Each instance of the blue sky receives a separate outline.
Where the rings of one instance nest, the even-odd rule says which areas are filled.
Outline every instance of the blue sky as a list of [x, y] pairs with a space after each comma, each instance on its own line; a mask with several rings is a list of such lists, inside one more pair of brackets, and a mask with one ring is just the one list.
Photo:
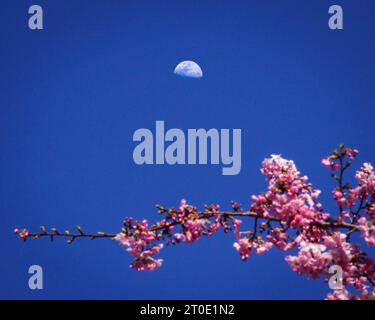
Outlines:
[[[13, 228], [26, 226], [35, 230], [41, 225], [66, 229], [79, 224], [87, 231], [117, 232], [125, 215], [157, 221], [154, 205], [177, 206], [182, 197], [195, 205], [217, 202], [225, 209], [233, 199], [247, 206], [251, 196], [266, 190], [265, 180], [259, 171], [262, 160], [271, 154], [281, 154], [295, 161], [299, 169], [323, 192], [321, 199], [329, 210], [336, 209], [329, 196], [333, 185], [328, 173], [320, 164], [320, 159], [341, 142], [361, 150], [358, 164], [365, 161], [375, 162], [374, 59], [375, 54], [374, 25], [375, 4], [371, 1], [335, 1], [344, 7], [344, 31], [328, 30], [328, 11], [331, 1], [254, 1], [37, 1], [44, 9], [45, 30], [33, 32], [27, 28], [28, 7], [35, 2], [5, 0], [0, 13], [0, 90], [0, 214], [1, 272], [0, 298], [55, 299], [59, 298], [80, 299], [183, 299], [321, 299], [329, 289], [322, 281], [310, 281], [293, 273], [284, 260], [284, 254], [276, 250], [243, 263], [232, 246], [233, 237], [221, 233], [192, 245], [182, 245], [161, 251], [165, 266], [153, 273], [138, 273], [128, 268], [131, 256], [111, 240], [81, 241], [69, 246], [62, 240], [52, 243], [42, 240], [24, 244], [12, 235]], [[242, 170], [238, 176], [222, 176], [220, 166], [138, 166], [134, 164], [132, 134], [139, 128], [154, 128], [156, 120], [164, 120], [167, 128], [242, 128]], [[203, 68], [204, 78], [195, 80], [185, 79], [172, 74], [175, 67], [181, 60], [194, 60]], [[28, 290], [28, 267], [33, 264], [42, 265], [44, 272], [44, 291]]]

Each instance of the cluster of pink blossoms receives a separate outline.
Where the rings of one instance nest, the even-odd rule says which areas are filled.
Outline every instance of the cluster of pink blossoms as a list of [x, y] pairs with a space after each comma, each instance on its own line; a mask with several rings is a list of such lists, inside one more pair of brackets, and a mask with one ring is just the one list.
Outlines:
[[[270, 222], [260, 224], [257, 234], [253, 231], [250, 237], [244, 238], [240, 238], [234, 245], [243, 260], [247, 260], [254, 248], [256, 253], [263, 253], [269, 250], [274, 246], [284, 251], [291, 250], [303, 240], [301, 236], [294, 237], [287, 231], [290, 229], [301, 229], [312, 238], [316, 238], [326, 234], [324, 230], [313, 225], [313, 224], [325, 221], [329, 216], [328, 214], [323, 212], [320, 204], [316, 200], [320, 193], [320, 191], [313, 188], [312, 185], [307, 183], [307, 177], [300, 175], [293, 161], [287, 160], [278, 155], [272, 155], [271, 158], [264, 160], [261, 171], [266, 177], [268, 181], [268, 191], [260, 195], [252, 196], [253, 203], [250, 207], [250, 211], [257, 214], [258, 218], [275, 220], [279, 221], [279, 227], [273, 227]], [[263, 238], [262, 235], [266, 231], [268, 232]]]
[[[214, 223], [210, 223], [212, 222], [206, 218], [200, 218], [196, 213], [196, 209], [192, 206], [187, 205], [187, 201], [183, 199], [180, 204], [179, 211], [170, 217], [174, 223], [180, 223], [184, 232], [176, 233], [174, 235], [175, 242], [173, 239], [172, 244], [181, 242], [192, 243], [196, 241], [203, 235], [211, 235], [215, 232], [220, 228], [220, 224], [217, 218]], [[212, 212], [214, 213], [218, 211], [218, 207], [212, 207]]]
[[137, 221], [133, 224], [132, 222], [132, 218], [128, 218], [124, 221], [124, 225], [133, 230], [132, 234], [125, 230], [117, 235], [114, 239], [119, 241], [121, 245], [126, 246], [128, 252], [132, 254], [135, 257], [130, 266], [138, 271], [152, 271], [161, 266], [162, 264], [162, 259], [154, 259], [153, 256], [159, 253], [163, 246], [161, 243], [155, 244], [158, 239], [156, 234], [148, 229], [148, 223], [146, 219], [141, 222]]
[[[128, 251], [135, 257], [130, 266], [138, 271], [153, 271], [162, 265], [162, 259], [155, 259], [153, 256], [159, 253], [163, 246], [160, 240], [165, 240], [166, 245], [174, 245], [181, 242], [192, 243], [196, 241], [203, 235], [208, 236], [213, 234], [225, 224], [222, 220], [222, 215], [218, 213], [218, 206], [215, 205], [207, 207], [204, 218], [200, 216], [196, 208], [187, 204], [185, 200], [182, 200], [179, 209], [168, 209], [158, 206], [160, 215], [165, 213], [166, 217], [153, 226], [150, 227], [147, 220], [133, 222], [133, 218], [127, 218], [124, 222], [124, 229], [115, 238], [122, 245], [126, 246]], [[182, 232], [174, 232], [175, 226], [179, 226]]]
[[320, 194], [320, 190], [313, 189], [312, 185], [307, 183], [308, 178], [300, 175], [293, 161], [287, 160], [277, 155], [272, 155], [270, 159], [266, 159], [263, 163], [261, 171], [265, 174], [268, 180], [268, 191], [261, 195], [257, 196], [252, 196], [254, 203], [251, 205], [250, 210], [256, 212], [262, 217], [266, 218], [271, 216], [280, 219], [283, 224], [290, 226], [294, 228], [307, 226], [314, 222], [325, 220], [330, 215], [320, 212], [321, 204], [316, 202], [316, 200]]
[[368, 218], [364, 217], [359, 218], [358, 222], [361, 226], [361, 232], [363, 237], [367, 243], [371, 246], [375, 246], [375, 222], [374, 224], [375, 216], [375, 173], [371, 164], [365, 163], [361, 169], [356, 173], [356, 177], [359, 186], [355, 189], [359, 189], [356, 193], [358, 194], [357, 197], [368, 198], [367, 204], [365, 208]]
[[[372, 164], [364, 163], [360, 170], [356, 172], [355, 177], [358, 184], [352, 187], [348, 184], [344, 184], [340, 175], [333, 174], [333, 177], [339, 182], [339, 186], [333, 191], [333, 196], [340, 209], [340, 218], [351, 223], [355, 223], [359, 225], [362, 236], [369, 246], [375, 246], [375, 173]], [[322, 163], [337, 173], [341, 169], [343, 173], [347, 169], [358, 154], [358, 150], [346, 149], [342, 147], [340, 151], [336, 151], [329, 157], [322, 160]], [[345, 164], [342, 157], [344, 153], [347, 155], [350, 161]], [[361, 215], [361, 211], [366, 214]]]
[[358, 189], [358, 197], [361, 196], [365, 198], [370, 198], [365, 208], [368, 215], [370, 219], [375, 219], [375, 172], [373, 171], [373, 167], [370, 163], [365, 163], [361, 168], [355, 175], [359, 185]]
[[272, 248], [273, 244], [271, 242], [259, 241], [259, 238], [255, 241], [252, 240], [248, 238], [239, 238], [237, 242], [234, 243], [234, 246], [241, 256], [241, 259], [245, 261], [249, 258], [251, 254], [253, 249], [254, 249], [257, 254], [262, 254], [268, 251]]
[[313, 243], [301, 241], [298, 254], [297, 256], [288, 256], [286, 259], [293, 271], [300, 275], [306, 275], [312, 279], [316, 279], [324, 275], [327, 281], [333, 275], [329, 273], [329, 267], [334, 265], [340, 267], [342, 271], [343, 288], [338, 288], [334, 293], [327, 294], [327, 299], [337, 299], [340, 297], [343, 299], [352, 299], [357, 297], [348, 291], [346, 287], [351, 286], [361, 293], [359, 297], [366, 300], [370, 295], [368, 281], [375, 278], [375, 265], [373, 260], [364, 253], [360, 251], [359, 247], [348, 242], [346, 234], [335, 232], [332, 235], [323, 237], [323, 243]]
[[299, 251], [297, 256], [287, 256], [286, 259], [293, 271], [300, 275], [306, 275], [313, 279], [317, 279], [322, 275], [327, 273], [328, 269], [326, 268], [332, 263], [332, 256], [326, 251], [327, 247], [323, 244], [316, 243], [312, 243], [305, 241], [301, 241], [299, 245]]
[[368, 222], [368, 220], [364, 217], [360, 217], [362, 218], [358, 219], [358, 222], [361, 227], [360, 228], [362, 236], [369, 246], [375, 246], [375, 227], [374, 222]]

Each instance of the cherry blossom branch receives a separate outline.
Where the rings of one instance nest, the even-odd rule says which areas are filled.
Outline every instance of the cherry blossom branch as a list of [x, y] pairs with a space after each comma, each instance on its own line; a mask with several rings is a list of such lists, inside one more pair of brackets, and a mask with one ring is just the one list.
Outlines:
[[[63, 237], [68, 238], [68, 244], [71, 244], [76, 238], [90, 238], [91, 240], [109, 238], [115, 240], [117, 233], [111, 233], [102, 232], [92, 233], [85, 233], [80, 226], [77, 226], [78, 233], [72, 233], [67, 230], [61, 233], [56, 228], [52, 228], [49, 233], [43, 225], [40, 228], [42, 232], [34, 233], [17, 229], [14, 231], [22, 237], [25, 241], [28, 238], [36, 239], [44, 237], [49, 237], [52, 242], [55, 237]], [[254, 221], [262, 220], [271, 221], [282, 222], [281, 219], [274, 217], [263, 217], [255, 212], [245, 211], [240, 212], [218, 211], [216, 215], [233, 218], [233, 217], [254, 218]], [[340, 229], [348, 229], [352, 231], [359, 231], [361, 227], [358, 225], [342, 222], [339, 223], [331, 221], [333, 222], [316, 222], [316, 225], [323, 228]], [[157, 224], [150, 227], [150, 231], [158, 231], [166, 228], [166, 226]], [[197, 212], [199, 219], [207, 217], [207, 212]], [[168, 227], [178, 225], [179, 222], [169, 223]], [[257, 223], [254, 224], [253, 234], [256, 235]], [[156, 207], [160, 209], [165, 210], [162, 206], [158, 205]]]
[[81, 227], [77, 226], [78, 233], [72, 233], [67, 230], [61, 233], [55, 228], [51, 228], [51, 232], [48, 232], [44, 226], [40, 226], [41, 232], [39, 233], [31, 233], [26, 230], [21, 230], [16, 229], [15, 232], [19, 234], [19, 236], [25, 240], [28, 238], [38, 239], [44, 237], [49, 237], [52, 242], [55, 237], [62, 237], [69, 238], [67, 242], [69, 244], [73, 243], [74, 240], [78, 238], [89, 238], [92, 240], [99, 238], [110, 238], [114, 239], [117, 234], [114, 234], [102, 232], [98, 232], [94, 234], [84, 233]]
[[[331, 177], [337, 181], [337, 187], [331, 192], [339, 208], [339, 214], [335, 216], [325, 211], [318, 199], [320, 191], [314, 188], [306, 176], [301, 176], [293, 161], [274, 155], [264, 160], [261, 171], [266, 177], [268, 184], [268, 191], [253, 196], [249, 210], [243, 210], [238, 203], [232, 201], [232, 211], [220, 210], [217, 204], [208, 206], [202, 211], [182, 200], [179, 208], [166, 208], [157, 204], [158, 214], [163, 217], [150, 227], [147, 220], [138, 221], [130, 217], [124, 220], [122, 229], [117, 233], [85, 233], [78, 225], [77, 232], [71, 233], [67, 231], [60, 233], [55, 227], [48, 232], [43, 225], [39, 233], [32, 233], [25, 229], [15, 229], [16, 234], [22, 239], [48, 237], [52, 240], [56, 237], [68, 238], [69, 245], [76, 239], [83, 238], [97, 239], [108, 238], [118, 241], [134, 258], [130, 266], [138, 271], [153, 271], [162, 265], [162, 259], [154, 259], [164, 246], [175, 245], [181, 243], [193, 244], [203, 236], [210, 236], [221, 229], [226, 233], [232, 231], [236, 240], [233, 245], [244, 262], [254, 254], [262, 254], [275, 247], [283, 251], [291, 251], [298, 247], [298, 253], [294, 256], [290, 255], [285, 258], [293, 271], [300, 275], [305, 275], [313, 279], [321, 277], [329, 278], [329, 267], [334, 264], [342, 269], [343, 277], [343, 287], [327, 295], [327, 299], [338, 299], [369, 298], [375, 282], [375, 263], [361, 248], [360, 244], [352, 244], [350, 235], [355, 232], [359, 232], [364, 240], [361, 245], [375, 246], [375, 173], [372, 166], [366, 162], [355, 174], [357, 185], [353, 186], [344, 182], [344, 174], [358, 154], [358, 150], [346, 148], [342, 144], [332, 154], [322, 160], [322, 164], [333, 171]], [[247, 230], [239, 230], [246, 225], [244, 219], [251, 219], [253, 224], [249, 223]], [[360, 295], [349, 293], [348, 288], [359, 291]]]

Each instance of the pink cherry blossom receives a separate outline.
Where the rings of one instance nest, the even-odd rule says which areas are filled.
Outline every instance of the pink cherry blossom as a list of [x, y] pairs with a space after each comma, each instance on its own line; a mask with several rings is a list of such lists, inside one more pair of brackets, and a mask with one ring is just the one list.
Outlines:
[[273, 246], [274, 245], [270, 242], [264, 242], [260, 243], [255, 243], [254, 246], [255, 249], [257, 254], [262, 254], [270, 250]]
[[252, 252], [251, 251], [252, 244], [248, 238], [244, 238], [240, 239], [236, 242], [233, 245], [240, 255], [242, 260], [245, 261], [249, 258]]
[[137, 271], [153, 271], [158, 268], [161, 267], [163, 259], [153, 259], [152, 257], [148, 256], [139, 256], [131, 263], [130, 267], [136, 270]]
[[287, 256], [286, 259], [293, 271], [300, 275], [306, 275], [312, 279], [316, 279], [323, 275], [326, 275], [328, 267], [332, 260], [332, 257], [330, 253], [326, 251], [327, 247], [322, 244], [310, 243], [305, 241], [301, 241], [299, 248], [298, 256]]
[[348, 292], [348, 290], [344, 289], [339, 289], [341, 290], [336, 290], [331, 293], [327, 294], [326, 300], [351, 300], [355, 298], [355, 295]]
[[360, 229], [361, 231], [362, 236], [366, 242], [369, 246], [375, 246], [375, 225], [374, 225], [367, 221], [368, 220], [364, 217], [363, 217], [359, 219], [358, 222], [361, 227]]
[[329, 157], [325, 157], [327, 158], [322, 159], [321, 163], [326, 167], [331, 169], [331, 170], [335, 171], [339, 170], [340, 166], [332, 160], [335, 159], [331, 156]]

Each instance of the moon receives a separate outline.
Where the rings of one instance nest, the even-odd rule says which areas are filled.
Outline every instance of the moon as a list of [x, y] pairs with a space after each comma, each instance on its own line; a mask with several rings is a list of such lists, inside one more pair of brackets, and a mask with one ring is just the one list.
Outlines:
[[203, 73], [201, 68], [196, 62], [187, 60], [181, 62], [175, 67], [174, 74], [180, 76], [190, 78], [201, 78], [203, 77]]

